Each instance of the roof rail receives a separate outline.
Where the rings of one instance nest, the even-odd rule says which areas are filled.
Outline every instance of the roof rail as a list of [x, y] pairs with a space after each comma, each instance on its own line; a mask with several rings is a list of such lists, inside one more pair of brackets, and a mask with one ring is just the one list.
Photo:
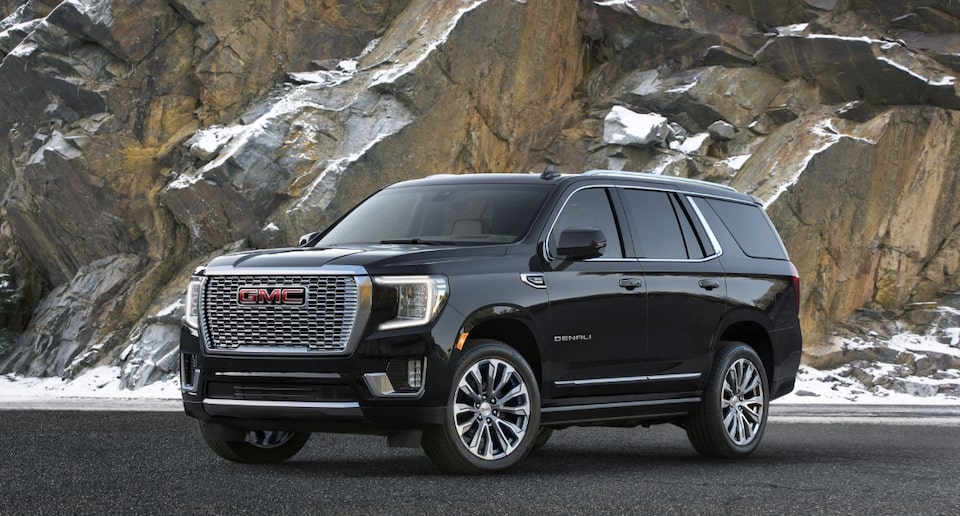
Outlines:
[[739, 193], [739, 191], [728, 185], [701, 180], [674, 176], [666, 176], [645, 172], [621, 171], [596, 169], [584, 172], [582, 175], [595, 176], [606, 176], [632, 178], [642, 179], [651, 181], [668, 182], [715, 187]]

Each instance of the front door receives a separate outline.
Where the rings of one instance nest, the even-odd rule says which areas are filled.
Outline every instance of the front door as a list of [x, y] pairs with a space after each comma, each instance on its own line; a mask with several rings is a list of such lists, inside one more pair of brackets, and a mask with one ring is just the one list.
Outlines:
[[[644, 328], [647, 320], [645, 287], [643, 272], [637, 260], [626, 258], [621, 230], [622, 224], [611, 202], [612, 190], [602, 187], [585, 187], [571, 193], [545, 235], [547, 262], [544, 274], [550, 305], [550, 334], [554, 376], [548, 390], [553, 398], [626, 394], [639, 392], [646, 342]], [[567, 228], [591, 228], [601, 230], [606, 238], [606, 249], [601, 257], [582, 260], [569, 260], [558, 257], [557, 244], [560, 234]]]

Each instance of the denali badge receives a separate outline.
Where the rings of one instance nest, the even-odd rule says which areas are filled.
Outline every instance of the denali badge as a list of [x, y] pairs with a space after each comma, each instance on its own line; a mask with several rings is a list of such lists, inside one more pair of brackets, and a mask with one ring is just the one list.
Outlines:
[[303, 305], [306, 301], [306, 288], [297, 286], [291, 287], [240, 287], [237, 292], [237, 300], [239, 304], [246, 305]]
[[587, 335], [583, 334], [577, 335], [554, 335], [554, 342], [569, 342], [584, 341], [588, 341], [592, 340], [592, 334]]

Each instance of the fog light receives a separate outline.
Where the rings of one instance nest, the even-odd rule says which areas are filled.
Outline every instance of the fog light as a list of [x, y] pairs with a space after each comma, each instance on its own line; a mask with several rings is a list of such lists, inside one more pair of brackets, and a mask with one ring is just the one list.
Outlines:
[[423, 383], [423, 367], [420, 359], [408, 359], [407, 364], [407, 384], [411, 390], [421, 390]]

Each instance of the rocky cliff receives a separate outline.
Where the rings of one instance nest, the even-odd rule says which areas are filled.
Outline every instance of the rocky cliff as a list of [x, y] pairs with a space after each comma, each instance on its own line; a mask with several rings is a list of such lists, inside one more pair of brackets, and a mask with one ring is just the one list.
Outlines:
[[326, 224], [375, 188], [398, 180], [441, 172], [538, 171], [548, 163], [567, 173], [600, 168], [654, 171], [727, 183], [763, 199], [801, 273], [808, 362], [835, 361], [838, 349], [825, 336], [861, 308], [895, 319], [907, 308], [960, 291], [960, 175], [960, 98], [955, 77], [960, 66], [960, 6], [949, 0], [582, 0], [332, 0], [319, 3], [296, 0], [8, 0], [0, 2], [0, 190], [4, 191], [0, 213], [0, 371], [69, 376], [90, 365], [107, 362], [123, 366], [125, 386], [143, 385], [174, 372], [182, 291], [191, 269], [211, 255], [238, 248], [283, 245]]

